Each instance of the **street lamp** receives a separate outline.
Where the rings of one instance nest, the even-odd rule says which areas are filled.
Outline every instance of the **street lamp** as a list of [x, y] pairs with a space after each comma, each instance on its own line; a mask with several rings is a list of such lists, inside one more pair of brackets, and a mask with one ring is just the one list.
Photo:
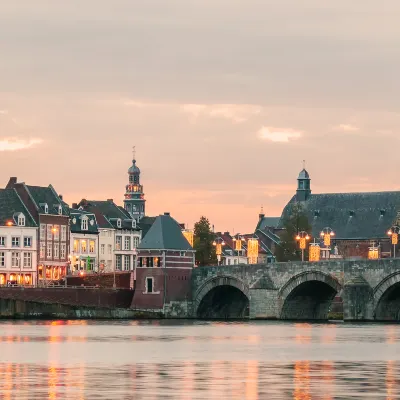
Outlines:
[[301, 250], [302, 254], [302, 261], [304, 261], [304, 250], [306, 249], [307, 245], [307, 241], [311, 240], [310, 239], [310, 237], [308, 233], [304, 231], [302, 231], [298, 233], [295, 240], [299, 242], [299, 246]]
[[233, 237], [233, 241], [235, 245], [235, 250], [237, 251], [238, 263], [239, 265], [240, 261], [239, 255], [242, 250], [242, 242], [243, 242], [246, 240], [238, 234], [237, 235]]
[[330, 258], [330, 253], [331, 239], [335, 234], [335, 232], [329, 227], [325, 227], [320, 233], [320, 235], [326, 249], [327, 247], [328, 251], [328, 258]]
[[396, 245], [398, 244], [400, 229], [400, 227], [396, 225], [394, 226], [392, 226], [387, 233], [391, 238], [391, 243], [393, 246], [393, 258], [397, 257], [396, 256]]
[[218, 237], [220, 238], [216, 238], [213, 242], [213, 246], [217, 247], [216, 248], [216, 256], [217, 254], [218, 265], [220, 265], [221, 258], [222, 252], [222, 247], [225, 246], [225, 243], [222, 238]]

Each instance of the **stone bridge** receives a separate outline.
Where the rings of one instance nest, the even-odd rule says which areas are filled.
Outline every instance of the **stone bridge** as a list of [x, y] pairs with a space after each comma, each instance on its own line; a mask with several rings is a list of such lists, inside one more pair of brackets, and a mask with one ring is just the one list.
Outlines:
[[338, 260], [314, 263], [305, 262], [201, 267], [194, 269], [192, 277], [192, 317], [205, 318], [234, 318], [300, 320], [326, 320], [334, 298], [340, 296], [343, 300], [344, 320], [385, 321], [400, 321], [400, 259], [348, 261]]

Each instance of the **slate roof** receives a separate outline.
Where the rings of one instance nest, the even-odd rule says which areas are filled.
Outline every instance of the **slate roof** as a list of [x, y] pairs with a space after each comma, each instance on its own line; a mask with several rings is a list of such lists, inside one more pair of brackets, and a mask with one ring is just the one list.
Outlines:
[[37, 227], [37, 225], [17, 193], [14, 189], [0, 189], [0, 225], [5, 225], [9, 221], [13, 221], [15, 225], [17, 222], [17, 213], [23, 213], [25, 217], [25, 227]]
[[[312, 235], [317, 238], [324, 227], [331, 227], [335, 233], [335, 238], [340, 239], [375, 239], [387, 237], [386, 232], [395, 222], [397, 214], [400, 210], [400, 191], [393, 192], [351, 193], [311, 194], [306, 201], [301, 202], [308, 216], [312, 229]], [[280, 220], [279, 227], [283, 227], [283, 219], [290, 211], [291, 206], [296, 202], [296, 196], [293, 197], [284, 209]]]
[[153, 217], [145, 216], [140, 219], [139, 225], [142, 231], [142, 238], [144, 238], [154, 223], [157, 217]]
[[183, 235], [179, 224], [169, 215], [159, 215], [155, 220], [151, 227], [140, 243], [137, 249], [149, 249], [172, 250], [179, 250], [183, 251], [194, 250]]
[[48, 214], [57, 215], [59, 214], [58, 207], [60, 204], [63, 208], [63, 215], [68, 215], [63, 203], [51, 185], [47, 187], [35, 186], [25, 185], [40, 211], [40, 213], [44, 214], [44, 204], [48, 204]]
[[[69, 209], [70, 221], [70, 228], [72, 233], [82, 233], [97, 234], [99, 233], [96, 218], [94, 213], [90, 213], [83, 210]], [[82, 223], [81, 225], [81, 220], [83, 216], [88, 216], [88, 230], [81, 230]]]
[[281, 217], [267, 217], [263, 216], [259, 221], [256, 227], [256, 231], [258, 229], [263, 230], [267, 228], [277, 228], [279, 224], [280, 218]]

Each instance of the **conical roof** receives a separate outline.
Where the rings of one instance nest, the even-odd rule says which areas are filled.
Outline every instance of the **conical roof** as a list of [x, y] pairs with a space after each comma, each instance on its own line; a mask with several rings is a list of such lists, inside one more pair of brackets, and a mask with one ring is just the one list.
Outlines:
[[138, 249], [151, 249], [174, 250], [178, 250], [185, 251], [193, 249], [182, 233], [181, 228], [177, 222], [168, 214], [164, 214], [157, 217], [155, 221], [138, 247]]
[[299, 174], [298, 179], [300, 180], [305, 179], [309, 179], [309, 174], [306, 169], [303, 169]]
[[136, 165], [136, 160], [132, 160], [132, 166], [128, 169], [128, 173], [131, 174], [140, 174], [140, 170]]

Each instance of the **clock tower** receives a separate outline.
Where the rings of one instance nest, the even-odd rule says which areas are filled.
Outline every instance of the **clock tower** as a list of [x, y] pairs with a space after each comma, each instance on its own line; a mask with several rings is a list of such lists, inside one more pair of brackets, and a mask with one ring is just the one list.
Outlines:
[[143, 187], [140, 183], [140, 176], [141, 172], [136, 163], [135, 150], [135, 146], [133, 149], [133, 155], [132, 166], [128, 170], [128, 174], [129, 182], [126, 186], [126, 191], [124, 201], [124, 207], [127, 212], [135, 219], [139, 222], [142, 217], [145, 216], [145, 202], [143, 190]]

